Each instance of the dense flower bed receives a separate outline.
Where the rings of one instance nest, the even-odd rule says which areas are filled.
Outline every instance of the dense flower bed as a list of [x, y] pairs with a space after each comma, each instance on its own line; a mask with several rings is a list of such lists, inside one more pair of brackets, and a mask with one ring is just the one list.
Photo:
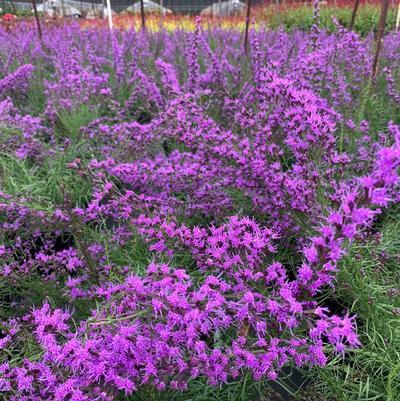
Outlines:
[[[0, 246], [2, 287], [15, 288], [1, 300], [5, 307], [0, 344], [0, 390], [9, 400], [115, 400], [121, 392], [129, 395], [144, 386], [185, 390], [197, 377], [206, 377], [211, 385], [226, 383], [249, 371], [255, 379], [276, 379], [284, 365], [324, 366], [330, 356], [360, 345], [356, 332], [356, 317], [348, 313], [334, 315], [318, 299], [318, 295], [335, 285], [335, 277], [350, 243], [369, 236], [376, 216], [399, 199], [400, 128], [390, 120], [382, 130], [358, 116], [371, 89], [372, 40], [337, 27], [335, 34], [252, 30], [249, 55], [243, 52], [240, 32], [221, 29], [149, 33], [129, 31], [84, 30], [74, 25], [45, 29], [42, 44], [32, 30], [22, 24], [11, 32], [0, 31], [0, 151], [45, 182], [50, 180], [51, 192], [31, 185], [16, 190], [3, 170], [0, 185]], [[388, 102], [394, 110], [400, 105], [395, 76], [399, 68], [399, 34], [386, 36], [383, 62], [388, 66], [377, 77]], [[39, 297], [33, 298], [28, 282], [40, 286]], [[49, 174], [57, 160], [58, 176]]]

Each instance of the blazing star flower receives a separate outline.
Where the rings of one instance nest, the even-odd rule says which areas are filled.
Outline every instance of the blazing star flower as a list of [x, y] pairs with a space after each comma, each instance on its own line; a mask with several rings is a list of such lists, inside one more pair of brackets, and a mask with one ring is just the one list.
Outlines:
[[[1, 324], [0, 355], [6, 363], [0, 364], [0, 392], [11, 401], [33, 400], [112, 401], [150, 386], [157, 390], [186, 390], [192, 379], [201, 377], [216, 386], [238, 378], [246, 371], [257, 380], [276, 380], [284, 366], [324, 366], [332, 355], [360, 345], [354, 315], [337, 316], [318, 304], [318, 294], [335, 285], [337, 272], [350, 244], [366, 237], [373, 220], [391, 203], [399, 202], [400, 128], [391, 121], [375, 143], [372, 123], [350, 121], [351, 111], [358, 110], [364, 81], [369, 79], [372, 44], [341, 28], [329, 36], [318, 27], [319, 4], [316, 0], [313, 33], [251, 30], [248, 56], [244, 59], [238, 30], [203, 29], [198, 20], [193, 31], [157, 32], [82, 29], [76, 24], [44, 27], [42, 43], [28, 26], [20, 25], [12, 34], [0, 29], [0, 151], [14, 158], [42, 181], [48, 166], [67, 169], [56, 192], [44, 200], [42, 194], [0, 191], [0, 275], [10, 288], [30, 279], [43, 284], [45, 294], [33, 307], [30, 297], [20, 297], [11, 307], [15, 316]], [[44, 104], [27, 114], [27, 98], [43, 86]], [[390, 101], [398, 102], [393, 71], [384, 70]], [[397, 62], [399, 42], [390, 36], [385, 58]], [[67, 190], [87, 182], [88, 196], [71, 196]], [[35, 354], [20, 358], [20, 346], [28, 341]], [[53, 306], [51, 286], [69, 309]]]

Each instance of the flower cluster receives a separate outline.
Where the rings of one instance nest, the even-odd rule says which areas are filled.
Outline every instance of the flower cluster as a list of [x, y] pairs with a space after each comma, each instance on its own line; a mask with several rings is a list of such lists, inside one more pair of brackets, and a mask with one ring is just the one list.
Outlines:
[[10, 93], [16, 93], [21, 94], [27, 90], [28, 84], [34, 70], [34, 66], [31, 64], [26, 64], [19, 67], [12, 73], [6, 76], [0, 80], [0, 98], [2, 98]]

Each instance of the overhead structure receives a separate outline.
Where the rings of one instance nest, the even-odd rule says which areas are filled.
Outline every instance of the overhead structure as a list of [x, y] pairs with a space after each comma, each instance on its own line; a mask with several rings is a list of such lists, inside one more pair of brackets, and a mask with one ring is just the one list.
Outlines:
[[[95, 19], [102, 18], [106, 19], [106, 17], [109, 21], [109, 13], [108, 8], [107, 6], [103, 8], [101, 4], [100, 7], [90, 9], [86, 14], [86, 18], [89, 19]], [[113, 18], [116, 14], [116, 12], [115, 11], [111, 9], [111, 15]]]
[[82, 15], [81, 11], [72, 5], [66, 0], [46, 0], [41, 4], [37, 5], [37, 12], [39, 12], [51, 16], [74, 17], [81, 17]]
[[201, 15], [208, 15], [220, 17], [231, 16], [239, 14], [243, 12], [245, 8], [245, 4], [239, 0], [231, 0], [227, 1], [221, 1], [217, 2], [206, 8], [201, 11]]
[[[164, 15], [167, 14], [171, 14], [172, 12], [171, 10], [156, 3], [150, 0], [143, 0], [143, 4], [144, 12], [147, 13], [155, 13]], [[125, 9], [127, 12], [136, 13], [141, 13], [141, 2], [139, 1]]]

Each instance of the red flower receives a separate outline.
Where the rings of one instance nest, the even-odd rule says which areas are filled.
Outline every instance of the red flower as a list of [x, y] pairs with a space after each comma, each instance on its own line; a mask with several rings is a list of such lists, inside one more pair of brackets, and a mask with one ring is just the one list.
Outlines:
[[8, 13], [7, 13], [3, 15], [2, 20], [4, 22], [10, 22], [14, 20], [16, 18], [15, 15]]

